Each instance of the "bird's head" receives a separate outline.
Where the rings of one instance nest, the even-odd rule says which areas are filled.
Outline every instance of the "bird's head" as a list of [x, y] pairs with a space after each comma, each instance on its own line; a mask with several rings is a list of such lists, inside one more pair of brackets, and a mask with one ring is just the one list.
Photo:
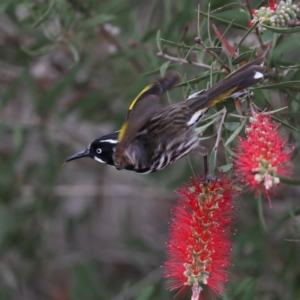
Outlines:
[[118, 136], [119, 132], [115, 132], [101, 137], [93, 141], [86, 149], [75, 154], [68, 158], [66, 161], [67, 162], [77, 159], [85, 157], [89, 157], [101, 163], [109, 164], [110, 165], [114, 165], [113, 157], [114, 151], [115, 153], [115, 148], [118, 142]]

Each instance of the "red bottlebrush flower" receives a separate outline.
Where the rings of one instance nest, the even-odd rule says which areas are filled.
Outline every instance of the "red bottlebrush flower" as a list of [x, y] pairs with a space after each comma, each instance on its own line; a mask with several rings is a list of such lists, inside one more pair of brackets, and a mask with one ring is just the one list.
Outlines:
[[286, 150], [285, 143], [277, 132], [277, 126], [270, 120], [272, 115], [256, 114], [250, 117], [250, 125], [246, 127], [246, 138], [240, 138], [240, 145], [238, 148], [237, 158], [235, 161], [236, 171], [245, 181], [245, 185], [250, 187], [250, 190], [256, 190], [256, 196], [262, 191], [265, 193], [269, 201], [269, 205], [271, 206], [270, 193], [274, 187], [280, 183], [279, 175], [287, 175], [290, 173], [289, 169], [286, 165], [290, 160], [290, 155], [291, 151]]
[[254, 25], [254, 21], [252, 19], [250, 22], [249, 20], [248, 26], [249, 28], [253, 26]]
[[257, 11], [256, 9], [252, 9], [251, 12], [252, 15], [254, 15], [258, 12]]
[[270, 0], [268, 1], [269, 7], [272, 11], [276, 11], [277, 9], [277, 5], [278, 7], [277, 1]]
[[[249, 20], [248, 26], [249, 28], [253, 26], [255, 22], [253, 19], [250, 21]], [[257, 10], [256, 9], [252, 9], [251, 12], [251, 17], [255, 16], [257, 12]]]
[[179, 296], [191, 288], [193, 292], [191, 300], [205, 299], [205, 295], [202, 289], [206, 286], [209, 294], [217, 296], [221, 294], [224, 290], [224, 284], [228, 279], [228, 275], [227, 271], [231, 264], [230, 261], [232, 249], [232, 243], [231, 238], [233, 234], [233, 230], [231, 224], [234, 216], [232, 203], [233, 195], [236, 193], [232, 183], [229, 179], [224, 179], [207, 182], [199, 179], [193, 179], [189, 185], [183, 187], [177, 192], [180, 197], [173, 211], [173, 219], [169, 227], [170, 236], [166, 248], [168, 260], [164, 265], [165, 271], [165, 278], [172, 278], [170, 290], [180, 289], [175, 297]]

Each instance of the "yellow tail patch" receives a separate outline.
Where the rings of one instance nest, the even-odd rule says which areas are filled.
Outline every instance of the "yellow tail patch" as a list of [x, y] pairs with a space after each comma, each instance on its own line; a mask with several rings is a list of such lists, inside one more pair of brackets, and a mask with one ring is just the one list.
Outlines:
[[225, 93], [221, 94], [210, 103], [208, 107], [211, 107], [223, 100], [227, 98], [232, 94], [235, 92], [236, 88], [237, 87], [235, 87], [231, 89], [226, 91]]

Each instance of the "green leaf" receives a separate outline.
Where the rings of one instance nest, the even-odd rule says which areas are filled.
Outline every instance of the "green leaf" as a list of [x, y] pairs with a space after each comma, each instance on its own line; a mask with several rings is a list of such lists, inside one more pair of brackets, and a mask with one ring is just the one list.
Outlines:
[[156, 36], [156, 43], [159, 51], [162, 52], [161, 41], [161, 30], [158, 30]]
[[[190, 46], [186, 45], [182, 43], [178, 43], [171, 41], [160, 38], [162, 39], [160, 40], [171, 45], [175, 46], [179, 48], [191, 50], [192, 46], [194, 51], [198, 51], [205, 52], [204, 48], [196, 47], [194, 45]], [[220, 47], [207, 47], [206, 50], [215, 51], [213, 52], [218, 52], [222, 50], [222, 48]]]
[[224, 127], [230, 131], [234, 131], [240, 124], [240, 122], [227, 122], [229, 123], [225, 123], [224, 126]]
[[78, 52], [75, 46], [70, 42], [66, 43], [68, 44], [68, 48], [69, 48], [72, 54], [74, 61], [74, 65], [73, 63], [72, 67], [78, 64], [80, 60], [80, 57]]
[[236, 58], [232, 60], [232, 65], [235, 65], [240, 63], [244, 61], [248, 61], [252, 56], [253, 55], [253, 51], [247, 51], [249, 52], [245, 52], [241, 54], [241, 55]]
[[276, 33], [283, 34], [289, 34], [296, 33], [300, 32], [300, 26], [293, 28], [284, 28], [272, 27], [264, 24], [260, 24], [260, 25], [268, 30], [269, 30]]
[[253, 30], [258, 24], [259, 23], [258, 21], [254, 24], [253, 25], [253, 26], [249, 28], [248, 29], [244, 35], [239, 41], [235, 48], [234, 52], [236, 53], [237, 49], [239, 49], [243, 42], [246, 38]]
[[216, 175], [215, 174], [215, 153], [216, 149], [214, 148], [213, 148], [210, 154], [209, 159], [209, 174], [212, 176]]
[[225, 146], [229, 145], [230, 142], [237, 136], [244, 126], [246, 121], [246, 118], [235, 130], [232, 134], [228, 139], [225, 144]]
[[41, 24], [50, 14], [55, 4], [55, 1], [51, 1], [53, 2], [50, 2], [45, 12], [31, 27], [34, 28]]
[[235, 118], [243, 119], [247, 119], [248, 117], [241, 115], [230, 113], [229, 112], [228, 116], [231, 116]]
[[270, 108], [271, 106], [270, 104], [265, 97], [265, 96], [262, 90], [258, 89], [254, 90], [251, 90], [252, 93], [253, 91], [254, 97], [253, 96], [252, 100], [256, 105], [267, 108]]
[[85, 21], [80, 24], [78, 28], [79, 30], [92, 28], [98, 25], [103, 24], [109, 22], [110, 22], [115, 19], [115, 16], [113, 15], [106, 15], [102, 14], [97, 16], [96, 16]]
[[208, 51], [206, 50], [212, 51], [218, 53], [219, 53], [223, 50], [222, 47], [206, 47], [205, 50]]
[[225, 111], [225, 106], [224, 108], [216, 112], [216, 113], [209, 116], [207, 116], [207, 117], [202, 119], [201, 122], [204, 122], [210, 119], [214, 118], [219, 115]]
[[165, 63], [161, 65], [160, 69], [160, 73], [162, 77], [164, 77], [168, 68], [170, 64], [170, 61], [169, 61], [165, 62]]
[[69, 2], [71, 1], [60, 0], [56, 0], [56, 8], [57, 12], [56, 13], [60, 16], [61, 20], [62, 23], [65, 30], [69, 28], [75, 18], [75, 16], [76, 12], [73, 9], [72, 5]]
[[231, 148], [228, 147], [230, 146], [226, 146], [224, 145], [225, 150], [232, 156], [237, 157], [237, 154], [234, 152], [233, 152]]
[[203, 137], [199, 137], [198, 140], [201, 141], [209, 139], [215, 136], [215, 133], [214, 135]]
[[293, 130], [297, 132], [299, 132], [299, 130], [288, 123], [287, 123], [284, 121], [278, 118], [273, 115], [272, 118], [273, 119], [278, 122], [282, 124], [284, 126]]
[[284, 116], [294, 118], [300, 118], [300, 111], [298, 112], [286, 112], [286, 113], [284, 112], [280, 114], [280, 116]]
[[280, 66], [280, 68], [286, 69], [299, 68], [300, 66], [300, 64], [296, 64], [298, 65], [284, 66]]
[[[233, 21], [227, 21], [229, 20], [223, 19], [218, 17], [213, 14], [211, 14], [210, 13], [209, 18], [220, 22], [225, 24], [229, 24]], [[240, 29], [247, 30], [248, 28], [236, 23], [232, 23], [233, 26]], [[208, 14], [204, 12], [200, 11], [200, 14], [206, 17], [208, 17]]]
[[[190, 50], [192, 46], [189, 46], [182, 43], [178, 43], [171, 41], [161, 38], [160, 40], [175, 47], [175, 46], [182, 49], [186, 49]], [[204, 51], [203, 48], [197, 47], [194, 48], [195, 51], [199, 51], [203, 52]]]
[[300, 86], [300, 81], [287, 81], [289, 82], [284, 82], [268, 85], [256, 87], [251, 88], [251, 90], [268, 89], [282, 89], [288, 87], [297, 85]]
[[234, 189], [241, 192], [242, 190], [243, 192], [243, 188], [238, 186], [233, 186], [233, 190]]
[[285, 241], [289, 242], [300, 243], [300, 239], [285, 239]]
[[279, 176], [281, 184], [282, 183], [283, 183], [291, 185], [300, 185], [300, 179], [291, 179]]
[[215, 13], [219, 13], [224, 11], [231, 10], [235, 8], [239, 8], [244, 6], [240, 3], [236, 2], [237, 3], [231, 3], [218, 8], [212, 11], [211, 10], [211, 14]]
[[153, 299], [153, 294], [154, 290], [155, 290], [153, 285], [149, 285], [151, 286], [147, 286], [141, 290], [140, 295], [136, 298], [134, 299], [137, 300], [146, 300]]
[[221, 172], [226, 172], [233, 168], [233, 164], [231, 164], [233, 163], [229, 164], [218, 167], [218, 170]]
[[273, 114], [286, 109], [289, 107], [287, 106], [285, 107], [284, 107], [277, 109], [265, 112], [261, 112], [261, 114], [267, 114], [265, 115], [269, 114]]
[[202, 132], [216, 121], [215, 120], [214, 118], [213, 120], [204, 125], [200, 126], [195, 129], [196, 132]]
[[23, 47], [21, 47], [21, 50], [27, 54], [31, 56], [39, 56], [47, 54], [51, 52], [55, 47], [55, 45], [53, 44], [49, 45], [43, 46], [42, 47], [34, 50]]
[[197, 83], [201, 81], [211, 77], [212, 76], [214, 76], [220, 74], [224, 74], [224, 72], [220, 71], [215, 71], [217, 72], [210, 73], [199, 77], [191, 80], [189, 81], [183, 82], [174, 86], [175, 87], [181, 87], [186, 86]]

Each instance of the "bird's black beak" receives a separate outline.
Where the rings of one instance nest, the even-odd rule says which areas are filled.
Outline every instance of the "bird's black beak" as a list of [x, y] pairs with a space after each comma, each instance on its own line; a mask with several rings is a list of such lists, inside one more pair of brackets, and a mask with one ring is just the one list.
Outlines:
[[87, 149], [79, 152], [73, 155], [66, 160], [66, 162], [67, 162], [77, 159], [84, 157], [91, 157], [90, 150], [88, 147]]

